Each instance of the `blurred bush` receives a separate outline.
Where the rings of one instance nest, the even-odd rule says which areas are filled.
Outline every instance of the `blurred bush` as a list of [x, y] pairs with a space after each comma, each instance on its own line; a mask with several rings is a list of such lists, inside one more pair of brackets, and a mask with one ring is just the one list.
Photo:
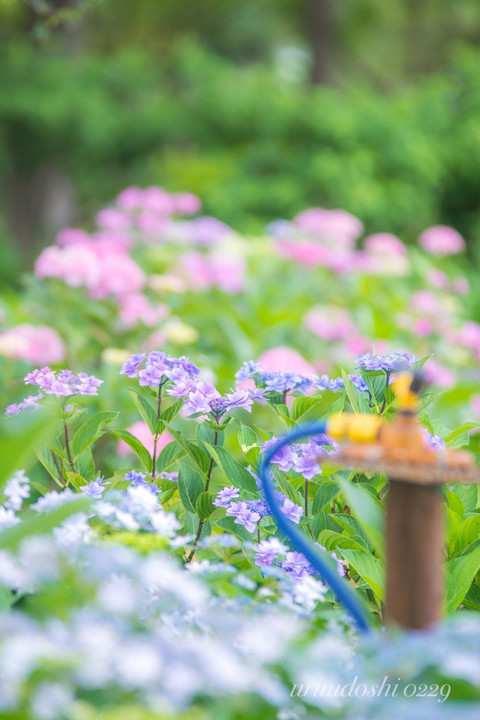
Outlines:
[[59, 189], [72, 185], [74, 220], [81, 223], [127, 184], [160, 184], [172, 191], [189, 189], [205, 199], [205, 212], [216, 216], [244, 232], [257, 232], [273, 217], [290, 217], [306, 206], [342, 207], [363, 218], [368, 231], [390, 230], [409, 240], [426, 226], [441, 222], [454, 226], [472, 242], [480, 230], [479, 194], [480, 190], [480, 88], [478, 84], [478, 56], [471, 50], [458, 51], [449, 73], [426, 76], [411, 86], [400, 87], [386, 95], [371, 85], [354, 83], [338, 88], [287, 82], [275, 64], [237, 66], [191, 41], [181, 41], [166, 59], [152, 62], [152, 55], [131, 48], [108, 57], [83, 54], [60, 58], [53, 50], [40, 52], [27, 43], [5, 44], [0, 57], [0, 181], [3, 187], [3, 212], [15, 229], [28, 216], [34, 224], [25, 228], [26, 246], [51, 240], [51, 227], [45, 214], [36, 222], [37, 186], [44, 186], [45, 171], [55, 171]]

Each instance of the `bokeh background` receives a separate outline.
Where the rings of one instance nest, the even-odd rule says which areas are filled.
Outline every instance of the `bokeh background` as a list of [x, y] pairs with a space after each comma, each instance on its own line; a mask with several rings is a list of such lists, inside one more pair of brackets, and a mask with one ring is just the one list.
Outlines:
[[475, 0], [279, 0], [203, 0], [192, 3], [175, 0], [29, 0], [0, 0], [0, 281], [16, 283], [21, 269], [30, 269], [39, 248], [52, 242], [59, 228], [78, 224], [88, 227], [96, 211], [129, 185], [160, 185], [172, 192], [188, 190], [201, 196], [205, 211], [244, 233], [257, 233], [273, 218], [291, 217], [307, 206], [340, 207], [362, 218], [367, 232], [386, 231], [397, 233], [409, 244], [427, 226], [441, 223], [453, 226], [465, 236], [472, 261], [476, 260], [480, 223], [480, 50], [480, 4]]

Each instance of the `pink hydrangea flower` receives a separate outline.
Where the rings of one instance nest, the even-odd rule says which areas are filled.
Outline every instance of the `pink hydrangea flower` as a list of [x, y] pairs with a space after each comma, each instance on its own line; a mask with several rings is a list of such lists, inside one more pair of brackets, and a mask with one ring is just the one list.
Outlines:
[[437, 225], [429, 228], [420, 235], [419, 242], [422, 248], [431, 254], [438, 256], [442, 256], [452, 254], [456, 254], [464, 251], [466, 247], [465, 241], [461, 235], [453, 228], [441, 225]]
[[191, 193], [176, 193], [173, 197], [175, 212], [182, 215], [192, 215], [198, 212], [201, 208], [201, 202], [197, 196]]
[[55, 330], [47, 326], [34, 326], [27, 324], [23, 324], [0, 333], [0, 354], [10, 358], [19, 359], [37, 365], [46, 365], [60, 362], [65, 356], [65, 347], [63, 341]]
[[96, 222], [99, 228], [116, 231], [120, 230], [121, 231], [128, 230], [131, 226], [131, 218], [125, 213], [115, 208], [105, 208], [96, 215]]
[[[136, 422], [131, 426], [127, 430], [139, 440], [149, 452], [151, 454], [153, 454], [154, 444], [154, 440], [151, 432], [148, 426], [144, 421], [141, 420]], [[173, 438], [168, 431], [164, 431], [161, 436], [157, 444], [157, 454], [169, 443], [173, 441]], [[123, 441], [119, 439], [118, 448], [118, 454], [121, 456], [125, 456], [134, 451]]]
[[145, 284], [145, 276], [142, 270], [128, 254], [125, 248], [112, 237], [103, 235], [98, 238], [90, 237], [86, 240], [80, 235], [78, 241], [62, 246], [49, 246], [41, 253], [35, 264], [35, 275], [41, 279], [51, 277], [60, 279], [72, 287], [85, 287], [90, 296], [99, 299], [112, 295], [119, 297], [125, 294], [139, 292]]
[[316, 265], [326, 265], [329, 259], [329, 252], [327, 248], [315, 241], [305, 240], [291, 241], [282, 239], [277, 242], [276, 246], [279, 252], [282, 256], [296, 261], [307, 266]]
[[328, 243], [340, 243], [349, 246], [353, 245], [354, 241], [363, 233], [363, 224], [355, 217], [346, 211], [339, 209], [329, 210], [322, 208], [312, 208], [299, 213], [294, 219], [294, 224], [305, 233], [311, 234], [319, 237]]
[[449, 288], [450, 284], [447, 275], [442, 271], [438, 269], [431, 269], [427, 275], [427, 282], [434, 287], [445, 290]]
[[459, 277], [454, 280], [453, 284], [453, 288], [456, 293], [461, 294], [467, 294], [470, 290], [470, 285], [468, 280], [464, 277]]
[[480, 394], [476, 394], [472, 396], [471, 401], [471, 407], [474, 413], [477, 417], [480, 417]]
[[388, 254], [400, 257], [404, 257], [408, 254], [404, 243], [396, 236], [392, 234], [384, 232], [370, 235], [365, 239], [364, 246], [366, 251], [371, 254]]
[[450, 369], [445, 367], [444, 365], [434, 358], [430, 358], [425, 367], [425, 378], [428, 383], [431, 383], [447, 389], [453, 387], [456, 381], [454, 372]]
[[153, 327], [166, 318], [169, 313], [169, 308], [164, 305], [153, 305], [149, 299], [141, 293], [135, 293], [122, 296], [120, 300], [119, 315], [123, 325], [129, 328], [134, 327], [140, 323], [148, 327]]
[[316, 373], [315, 368], [301, 355], [291, 348], [279, 346], [266, 351], [259, 356], [258, 361], [259, 366], [265, 371], [274, 372], [295, 372], [300, 375], [309, 377]]
[[358, 334], [357, 328], [350, 312], [346, 309], [333, 306], [319, 306], [310, 310], [305, 317], [305, 324], [309, 330], [326, 342], [344, 340], [353, 334]]

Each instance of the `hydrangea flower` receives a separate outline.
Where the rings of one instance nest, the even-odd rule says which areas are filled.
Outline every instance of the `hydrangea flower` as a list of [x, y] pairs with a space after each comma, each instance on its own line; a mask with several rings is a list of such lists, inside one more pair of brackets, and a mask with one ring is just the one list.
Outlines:
[[302, 507], [294, 503], [289, 498], [285, 498], [283, 505], [281, 509], [288, 519], [297, 524], [299, 523], [303, 513]]
[[389, 373], [405, 368], [410, 368], [414, 362], [415, 362], [419, 359], [414, 356], [407, 353], [394, 353], [386, 355], [373, 355], [370, 353], [365, 353], [357, 358], [356, 367], [362, 368], [368, 371], [373, 371], [382, 370]]
[[260, 519], [260, 513], [250, 510], [246, 502], [239, 502], [237, 503], [231, 503], [227, 510], [227, 515], [235, 517], [234, 522], [242, 525], [250, 532], [254, 532], [256, 528], [256, 524]]
[[238, 389], [222, 396], [211, 383], [205, 382], [181, 381], [168, 390], [168, 394], [186, 399], [184, 407], [184, 412], [188, 415], [192, 415], [200, 413], [208, 415], [214, 420], [218, 422], [225, 413], [235, 408], [242, 408], [250, 412], [253, 401], [248, 392]]
[[256, 564], [261, 567], [269, 566], [277, 559], [279, 555], [286, 555], [288, 548], [277, 537], [271, 537], [269, 539], [263, 540], [258, 544], [255, 559]]
[[184, 356], [177, 358], [171, 356], [163, 352], [153, 351], [147, 355], [143, 353], [134, 354], [123, 364], [120, 374], [124, 374], [131, 378], [138, 377], [140, 386], [148, 386], [154, 388], [160, 387], [169, 380], [179, 383], [184, 383], [194, 379], [199, 375], [200, 371], [198, 367], [190, 362], [188, 358]]
[[91, 481], [88, 485], [80, 486], [80, 490], [85, 494], [92, 498], [97, 499], [102, 498], [102, 493], [106, 490], [104, 478], [100, 476], [95, 481]]
[[22, 508], [23, 501], [30, 496], [30, 487], [29, 480], [26, 476], [24, 470], [20, 471], [17, 471], [7, 482], [3, 491], [7, 499], [4, 504], [5, 508], [16, 512]]
[[98, 387], [104, 382], [92, 375], [90, 376], [85, 373], [80, 373], [76, 376], [69, 370], [52, 371], [48, 366], [43, 368], [35, 370], [27, 375], [24, 379], [25, 384], [29, 384], [39, 387], [42, 392], [35, 396], [29, 396], [19, 403], [10, 405], [6, 408], [5, 415], [12, 415], [18, 414], [25, 409], [39, 409], [38, 403], [45, 395], [53, 395], [57, 397], [67, 397], [81, 395], [98, 395]]
[[239, 498], [239, 490], [233, 486], [231, 487], [225, 487], [217, 493], [217, 495], [213, 503], [217, 507], [222, 507], [227, 508], [232, 501]]

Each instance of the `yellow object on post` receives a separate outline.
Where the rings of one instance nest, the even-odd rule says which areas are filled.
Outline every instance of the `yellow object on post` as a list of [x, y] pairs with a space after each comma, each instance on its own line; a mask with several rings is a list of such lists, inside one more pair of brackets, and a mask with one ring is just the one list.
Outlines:
[[327, 432], [333, 439], [337, 440], [348, 439], [354, 442], [363, 443], [374, 443], [378, 438], [379, 432], [384, 420], [376, 415], [341, 413], [330, 416], [327, 425]]

